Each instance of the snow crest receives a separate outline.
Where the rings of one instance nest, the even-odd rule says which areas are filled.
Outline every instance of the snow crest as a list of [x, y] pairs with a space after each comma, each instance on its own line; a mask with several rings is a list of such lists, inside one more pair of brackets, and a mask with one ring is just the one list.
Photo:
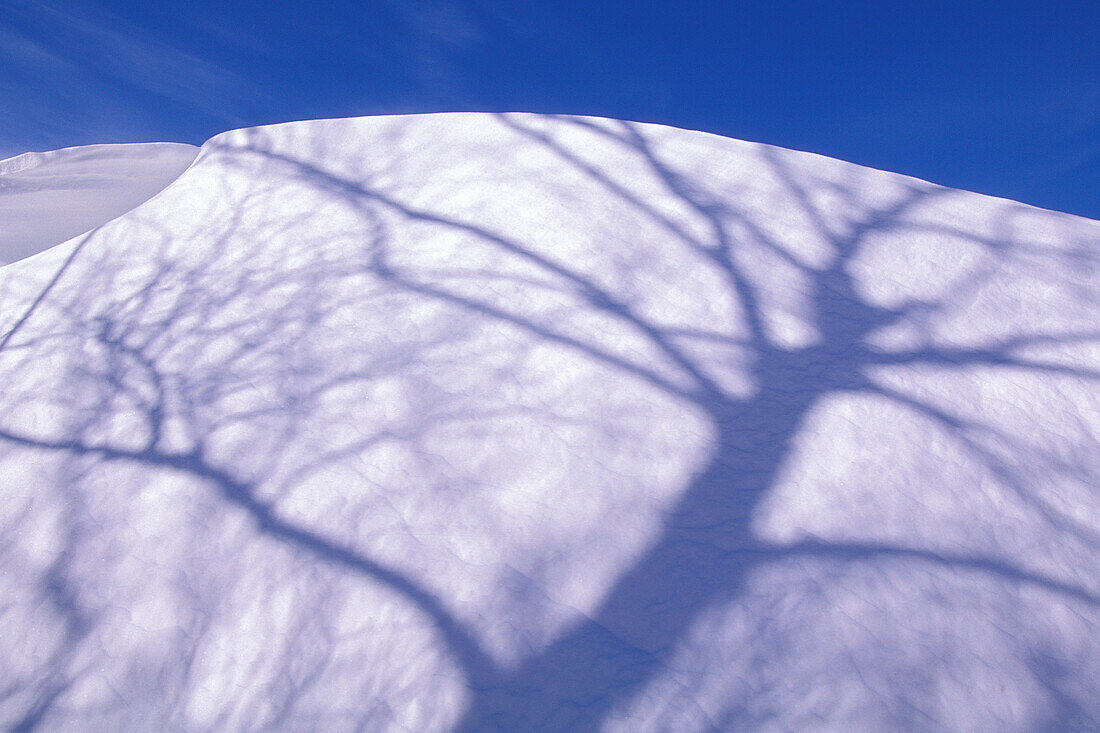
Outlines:
[[195, 146], [175, 143], [145, 143], [139, 144], [91, 145], [37, 153], [27, 153], [0, 161], [0, 266], [28, 257], [93, 229], [133, 209], [165, 188], [189, 166], [199, 151]]

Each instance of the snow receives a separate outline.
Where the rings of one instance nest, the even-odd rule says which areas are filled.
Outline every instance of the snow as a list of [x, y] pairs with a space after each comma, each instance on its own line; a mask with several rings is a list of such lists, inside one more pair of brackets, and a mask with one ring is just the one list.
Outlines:
[[174, 180], [191, 164], [198, 152], [195, 146], [173, 143], [147, 143], [140, 144], [92, 145], [40, 153], [28, 153], [0, 161], [0, 266], [19, 260], [93, 229], [134, 208], [157, 193]]
[[[574, 116], [446, 114], [302, 122], [227, 132], [206, 142], [194, 163], [157, 196], [87, 234], [0, 269], [0, 528], [0, 722], [16, 729], [182, 730], [1080, 730], [1100, 727], [1100, 277], [1100, 223], [806, 154], [665, 127]], [[23, 251], [48, 248], [58, 237], [47, 229]]]

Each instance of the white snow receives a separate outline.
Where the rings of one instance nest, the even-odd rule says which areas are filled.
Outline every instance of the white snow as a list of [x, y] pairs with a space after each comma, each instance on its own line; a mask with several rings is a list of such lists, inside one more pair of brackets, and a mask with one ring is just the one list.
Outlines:
[[134, 208], [157, 193], [174, 180], [191, 164], [198, 152], [196, 146], [174, 143], [92, 145], [40, 153], [27, 153], [0, 161], [0, 265], [22, 259], [93, 229]]
[[[20, 730], [487, 730], [1082, 730], [1100, 727], [1100, 223], [800, 153], [676, 129], [598, 119], [525, 115], [450, 114], [302, 122], [223, 133], [206, 143], [194, 164], [157, 197], [88, 233], [0, 271], [0, 711], [0, 723]], [[46, 228], [21, 251], [48, 248], [57, 238]]]

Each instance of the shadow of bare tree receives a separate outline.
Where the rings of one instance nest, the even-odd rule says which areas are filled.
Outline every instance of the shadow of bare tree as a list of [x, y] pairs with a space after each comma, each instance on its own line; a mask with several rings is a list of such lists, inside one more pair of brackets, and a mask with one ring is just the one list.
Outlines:
[[[8, 381], [0, 432], [5, 470], [24, 470], [27, 490], [4, 506], [11, 533], [0, 552], [17, 591], [9, 624], [29, 665], [8, 659], [0, 709], [22, 731], [68, 715], [115, 725], [137, 719], [183, 729], [299, 728], [464, 730], [731, 729], [817, 725], [882, 728], [1017, 729], [1097, 725], [1096, 655], [1100, 434], [1095, 225], [819, 158], [663, 128], [583, 118], [451, 115], [299, 124], [226, 133], [207, 144], [198, 165], [157, 200], [55, 256], [55, 277], [40, 259], [33, 277], [0, 285], [19, 291], [1, 317], [0, 370]], [[61, 632], [53, 643], [32, 642], [24, 629], [45, 617]]]

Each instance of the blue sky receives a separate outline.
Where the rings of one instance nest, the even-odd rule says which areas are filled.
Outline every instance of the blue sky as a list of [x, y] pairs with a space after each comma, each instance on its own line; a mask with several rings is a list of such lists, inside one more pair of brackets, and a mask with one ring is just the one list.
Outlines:
[[200, 143], [217, 132], [236, 127], [307, 118], [448, 110], [516, 110], [600, 115], [664, 123], [795, 148], [1100, 219], [1100, 0], [1041, 2], [813, 2], [655, 1], [423, 0], [176, 2], [118, 0], [114, 2], [0, 0], [0, 157], [70, 145], [161, 140]]

